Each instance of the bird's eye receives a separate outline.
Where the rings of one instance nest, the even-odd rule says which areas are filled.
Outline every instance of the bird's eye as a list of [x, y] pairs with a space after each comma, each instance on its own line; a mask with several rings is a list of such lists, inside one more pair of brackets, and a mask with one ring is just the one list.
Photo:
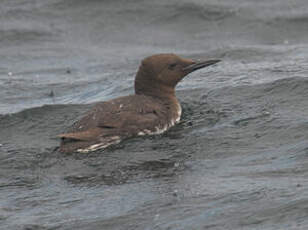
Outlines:
[[171, 70], [172, 70], [176, 67], [177, 63], [173, 63], [171, 64], [167, 67]]

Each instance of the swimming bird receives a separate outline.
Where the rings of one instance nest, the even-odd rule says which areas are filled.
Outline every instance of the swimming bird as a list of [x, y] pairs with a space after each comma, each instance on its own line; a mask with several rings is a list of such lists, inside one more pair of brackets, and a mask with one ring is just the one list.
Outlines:
[[118, 143], [122, 140], [127, 138], [146, 135], [161, 134], [180, 121], [182, 111], [181, 106], [175, 95], [175, 87], [185, 76], [194, 71], [215, 64], [221, 60], [217, 60], [195, 61], [194, 60], [180, 57], [174, 54], [157, 54], [143, 59], [136, 75], [134, 84], [135, 94], [97, 103], [85, 116], [71, 126], [68, 132], [58, 135], [61, 139], [59, 152], [89, 152], [104, 148]]

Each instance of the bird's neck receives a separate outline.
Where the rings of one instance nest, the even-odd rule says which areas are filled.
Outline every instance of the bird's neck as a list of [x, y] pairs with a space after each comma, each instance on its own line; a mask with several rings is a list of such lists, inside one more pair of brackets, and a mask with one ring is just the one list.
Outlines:
[[153, 83], [146, 83], [142, 85], [137, 85], [137, 87], [135, 83], [135, 94], [139, 95], [143, 95], [150, 96], [155, 98], [164, 99], [168, 99], [172, 100], [175, 98], [176, 98], [174, 89], [163, 85]]
[[152, 80], [155, 78], [150, 76], [153, 73], [148, 73], [141, 68], [140, 68], [136, 76], [135, 81], [135, 94], [140, 95], [145, 95], [157, 98], [164, 99], [170, 99], [172, 100], [177, 97], [175, 95], [175, 91], [174, 87], [171, 87], [164, 84], [156, 80]]
[[135, 94], [148, 96], [159, 100], [162, 105], [164, 105], [168, 112], [168, 116], [170, 120], [175, 120], [172, 122], [176, 123], [178, 122], [181, 115], [181, 106], [175, 95], [175, 90], [167, 87], [162, 86], [156, 87], [151, 84], [152, 85], [148, 85], [141, 88], [139, 88], [135, 86]]

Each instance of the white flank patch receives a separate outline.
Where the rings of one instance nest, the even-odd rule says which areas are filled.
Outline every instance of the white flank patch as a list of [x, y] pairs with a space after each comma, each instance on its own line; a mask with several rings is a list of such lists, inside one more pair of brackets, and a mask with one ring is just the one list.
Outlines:
[[140, 136], [147, 135], [151, 135], [153, 132], [152, 131], [148, 129], [144, 129], [143, 131], [138, 132], [138, 134], [136, 135]]
[[177, 105], [177, 116], [176, 118], [171, 120], [170, 123], [162, 127], [157, 126], [156, 128], [155, 126], [155, 131], [150, 131], [152, 130], [145, 129], [141, 131], [139, 131], [137, 135], [139, 136], [150, 135], [154, 135], [161, 134], [168, 130], [169, 128], [173, 126], [179, 122], [181, 117], [182, 109], [179, 103]]
[[107, 139], [106, 137], [105, 142], [95, 144], [87, 147], [88, 148], [82, 149], [78, 149], [77, 152], [84, 153], [86, 153], [94, 151], [101, 149], [103, 149], [111, 145], [117, 144], [120, 143], [121, 140], [119, 136], [114, 136]]
[[146, 129], [142, 131], [138, 132], [137, 136], [138, 134], [138, 136], [151, 135], [155, 135], [160, 134], [164, 132], [170, 127], [169, 125], [165, 125], [165, 126], [161, 128], [162, 127], [157, 126], [155, 127], [155, 131], [153, 131]]
[[178, 123], [180, 121], [182, 110], [181, 106], [178, 102], [177, 106], [178, 106], [177, 110], [178, 116], [175, 120], [175, 123]]

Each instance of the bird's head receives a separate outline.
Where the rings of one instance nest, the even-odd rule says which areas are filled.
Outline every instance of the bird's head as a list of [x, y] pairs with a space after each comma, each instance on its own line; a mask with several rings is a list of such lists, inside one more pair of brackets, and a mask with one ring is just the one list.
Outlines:
[[179, 82], [187, 75], [192, 72], [197, 70], [214, 64], [221, 60], [216, 60], [197, 61], [180, 57], [174, 54], [158, 54], [146, 58], [142, 61], [135, 79], [135, 90], [136, 94], [157, 94], [164, 93], [169, 91], [174, 93], [174, 89]]

